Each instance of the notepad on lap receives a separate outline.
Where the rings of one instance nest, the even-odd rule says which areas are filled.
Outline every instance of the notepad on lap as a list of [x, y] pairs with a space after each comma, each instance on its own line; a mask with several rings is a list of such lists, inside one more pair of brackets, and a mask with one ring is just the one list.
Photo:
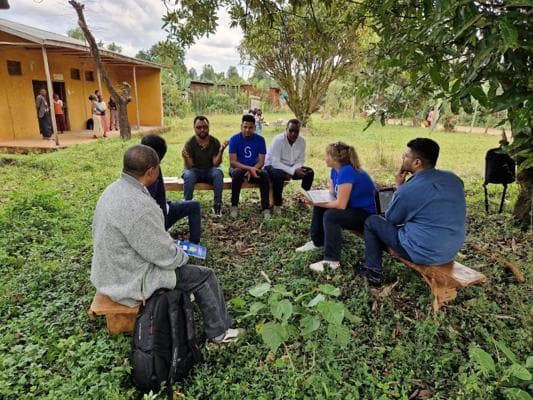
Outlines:
[[207, 249], [204, 247], [187, 241], [183, 241], [177, 240], [176, 243], [184, 252], [190, 256], [192, 256], [201, 259], [205, 259], [206, 257]]
[[309, 191], [304, 191], [305, 194], [309, 200], [313, 203], [322, 203], [336, 200], [335, 196], [328, 190], [311, 190]]

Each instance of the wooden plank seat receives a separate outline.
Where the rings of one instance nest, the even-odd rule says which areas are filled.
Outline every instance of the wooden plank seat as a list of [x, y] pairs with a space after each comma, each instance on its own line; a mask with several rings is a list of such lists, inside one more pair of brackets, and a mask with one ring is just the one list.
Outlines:
[[100, 315], [105, 315], [108, 332], [112, 335], [115, 335], [121, 333], [132, 333], [133, 331], [135, 320], [139, 310], [140, 306], [132, 307], [128, 307], [115, 302], [105, 295], [97, 291], [88, 311], [89, 319], [94, 320]]
[[[442, 306], [454, 300], [457, 295], [457, 289], [464, 288], [483, 283], [487, 281], [487, 277], [483, 274], [464, 265], [456, 261], [440, 265], [428, 265], [416, 264], [401, 257], [391, 249], [387, 248], [387, 253], [408, 267], [420, 273], [430, 288], [434, 298], [432, 306], [434, 312], [438, 312]], [[358, 237], [363, 237], [363, 232], [353, 231]]]
[[[172, 177], [164, 177], [164, 183], [166, 191], [184, 191], [184, 181], [182, 178]], [[213, 186], [208, 183], [195, 183], [195, 191], [209, 190], [213, 190]], [[259, 188], [259, 183], [253, 183], [244, 181], [240, 189], [246, 189]], [[224, 190], [231, 190], [232, 178], [224, 178], [224, 182], [223, 187]], [[273, 198], [272, 184], [270, 182], [269, 198], [270, 206], [273, 206], [274, 203]], [[287, 185], [289, 181], [287, 179], [284, 183], [284, 185]]]

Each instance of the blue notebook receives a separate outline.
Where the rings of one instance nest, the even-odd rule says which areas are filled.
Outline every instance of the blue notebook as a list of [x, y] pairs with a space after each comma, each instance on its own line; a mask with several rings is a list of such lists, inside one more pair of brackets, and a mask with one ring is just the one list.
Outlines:
[[206, 258], [207, 250], [205, 247], [192, 243], [185, 241], [176, 240], [176, 244], [181, 247], [184, 252], [190, 256], [192, 256], [200, 259], [204, 259]]

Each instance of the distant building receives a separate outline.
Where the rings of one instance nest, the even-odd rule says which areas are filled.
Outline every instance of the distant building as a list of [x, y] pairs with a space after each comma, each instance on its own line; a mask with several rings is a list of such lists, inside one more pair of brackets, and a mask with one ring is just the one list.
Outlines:
[[[250, 84], [244, 84], [236, 86], [228, 86], [224, 84], [216, 84], [207, 82], [195, 81], [190, 81], [190, 88], [191, 92], [205, 91], [206, 92], [213, 90], [215, 87], [224, 92], [227, 88], [238, 89], [241, 91], [253, 96], [261, 96], [262, 90], [254, 87]], [[271, 106], [276, 107], [281, 107], [280, 94], [280, 89], [271, 87], [268, 91], [267, 101]]]
[[[105, 101], [109, 101], [109, 94], [105, 86], [100, 83], [99, 75], [89, 49], [85, 42], [0, 18], [0, 140], [40, 137], [35, 105], [35, 97], [40, 89], [52, 87], [54, 92], [59, 94], [65, 105], [67, 122], [71, 130], [80, 130], [85, 129], [87, 119], [92, 118], [88, 95], [101, 88]], [[131, 85], [132, 100], [128, 108], [130, 123], [136, 125], [163, 126], [162, 92], [160, 78], [161, 65], [141, 60], [105, 50], [101, 50], [101, 56], [113, 85], [118, 89], [125, 80]], [[49, 70], [48, 77], [45, 69], [46, 59]], [[139, 117], [137, 121], [137, 109]]]

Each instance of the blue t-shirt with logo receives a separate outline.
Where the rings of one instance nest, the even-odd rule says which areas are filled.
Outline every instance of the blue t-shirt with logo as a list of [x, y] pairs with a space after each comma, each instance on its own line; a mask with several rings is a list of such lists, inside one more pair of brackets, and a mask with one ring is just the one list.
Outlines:
[[266, 155], [266, 143], [263, 137], [255, 133], [248, 139], [245, 138], [243, 134], [240, 132], [230, 138], [229, 145], [229, 154], [237, 154], [237, 161], [242, 164], [249, 166], [253, 166], [257, 164], [259, 154]]
[[342, 184], [352, 184], [352, 187], [347, 208], [357, 208], [362, 209], [372, 214], [376, 214], [375, 197], [375, 184], [367, 173], [363, 170], [357, 170], [350, 164], [343, 164], [337, 173], [336, 168], [332, 168], [330, 176], [336, 196], [338, 193], [338, 186]]

